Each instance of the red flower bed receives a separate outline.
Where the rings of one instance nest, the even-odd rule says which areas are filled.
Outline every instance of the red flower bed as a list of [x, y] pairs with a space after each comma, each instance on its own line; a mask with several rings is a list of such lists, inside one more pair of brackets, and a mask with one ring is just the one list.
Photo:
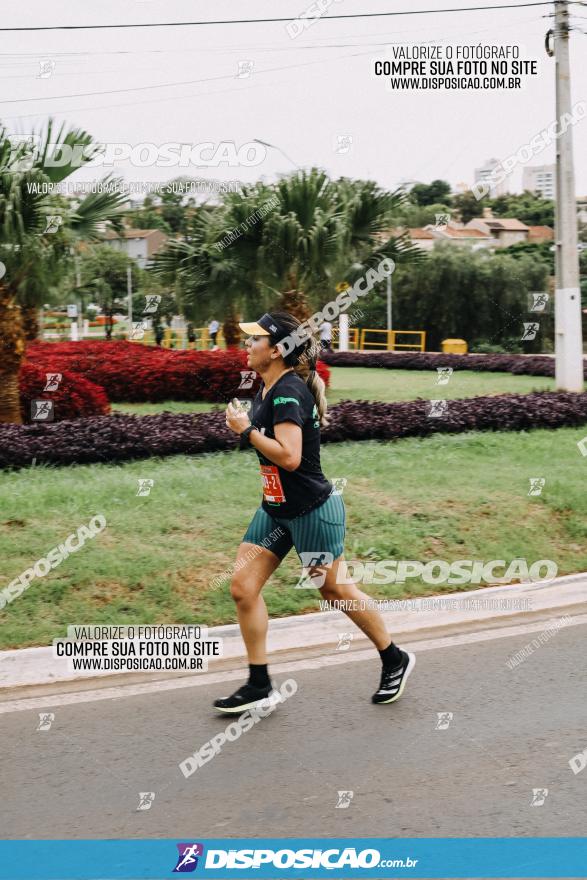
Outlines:
[[[164, 400], [225, 402], [235, 396], [249, 398], [255, 396], [260, 384], [260, 377], [255, 374], [254, 382], [251, 388], [240, 388], [242, 381], [241, 373], [247, 370], [246, 351], [237, 349], [226, 351], [179, 351], [117, 340], [113, 341], [88, 341], [53, 343], [38, 342], [28, 345], [26, 357], [46, 371], [55, 372], [71, 371], [103, 387], [112, 402], [159, 402]], [[326, 365], [319, 362], [316, 368], [328, 386], [330, 371]]]
[[[21, 368], [19, 379], [21, 414], [24, 422], [32, 422], [31, 406], [33, 400], [53, 400], [53, 421], [61, 421], [108, 414], [110, 410], [109, 400], [103, 388], [75, 373], [65, 370], [50, 370], [26, 362]], [[47, 373], [58, 373], [62, 373], [61, 379], [54, 382], [55, 390], [45, 390], [47, 383]]]

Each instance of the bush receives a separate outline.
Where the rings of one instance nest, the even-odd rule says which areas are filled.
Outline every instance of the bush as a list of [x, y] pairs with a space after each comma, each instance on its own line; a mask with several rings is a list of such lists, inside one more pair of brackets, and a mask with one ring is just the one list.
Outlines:
[[[0, 467], [23, 467], [33, 462], [60, 465], [97, 462], [113, 462], [157, 456], [202, 453], [236, 448], [239, 440], [226, 426], [224, 412], [195, 415], [165, 413], [149, 416], [138, 416], [116, 413], [67, 423], [22, 425], [0, 424]], [[476, 430], [521, 430], [584, 425], [587, 421], [587, 393], [537, 392], [526, 395], [502, 395], [449, 401], [447, 411], [439, 418], [430, 417], [430, 402], [423, 400], [393, 403], [344, 402], [329, 409], [331, 424], [321, 432], [323, 442], [378, 439], [387, 440], [410, 436], [424, 436], [438, 432], [453, 433]]]
[[[159, 402], [164, 400], [225, 402], [235, 396], [254, 397], [260, 385], [260, 377], [256, 375], [252, 389], [238, 389], [242, 379], [241, 372], [247, 370], [245, 350], [217, 351], [179, 351], [117, 340], [54, 343], [32, 342], [27, 348], [26, 356], [47, 371], [56, 372], [71, 371], [103, 387], [112, 402]], [[329, 380], [329, 368], [320, 362], [317, 369], [328, 386]]]
[[[52, 370], [46, 370], [26, 362], [21, 368], [19, 379], [21, 411], [23, 421], [31, 422], [31, 401], [41, 399], [54, 401], [53, 421], [71, 420], [88, 417], [107, 414], [111, 411], [108, 398], [103, 388], [73, 372]], [[47, 380], [46, 372], [62, 372], [62, 378], [56, 391], [44, 391]]]
[[499, 354], [522, 353], [520, 346], [516, 345], [498, 345], [481, 341], [476, 343], [472, 343], [470, 347], [471, 352], [478, 354]]
[[[439, 367], [451, 367], [455, 370], [470, 370], [480, 372], [508, 372], [519, 375], [555, 376], [555, 362], [553, 358], [539, 355], [499, 354], [441, 354], [430, 352], [332, 352], [322, 353], [323, 360], [331, 366], [342, 366], [375, 367], [393, 369], [433, 370]], [[584, 374], [587, 379], [587, 364], [584, 360]]]

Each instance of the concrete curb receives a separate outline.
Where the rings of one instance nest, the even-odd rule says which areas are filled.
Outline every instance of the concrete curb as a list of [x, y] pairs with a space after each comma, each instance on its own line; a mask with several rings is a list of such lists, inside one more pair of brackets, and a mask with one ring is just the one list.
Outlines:
[[[545, 582], [500, 586], [402, 601], [411, 605], [382, 611], [388, 629], [397, 643], [414, 642], [464, 633], [485, 631], [523, 622], [544, 620], [587, 612], [587, 572]], [[122, 672], [69, 672], [64, 658], [53, 658], [52, 647], [38, 647], [0, 652], [0, 699], [13, 698], [13, 689], [28, 689], [59, 684], [68, 688], [81, 689], [87, 684], [97, 687], [175, 679], [195, 675], [189, 672], [132, 673]], [[268, 648], [273, 662], [331, 654], [336, 651], [342, 633], [352, 633], [352, 639], [347, 651], [361, 650], [370, 645], [369, 639], [340, 611], [326, 611], [272, 620], [269, 629]], [[246, 656], [238, 624], [210, 627], [209, 635], [222, 639], [223, 658], [209, 662], [209, 672], [242, 666]], [[436, 607], [424, 607], [425, 600], [438, 603]]]

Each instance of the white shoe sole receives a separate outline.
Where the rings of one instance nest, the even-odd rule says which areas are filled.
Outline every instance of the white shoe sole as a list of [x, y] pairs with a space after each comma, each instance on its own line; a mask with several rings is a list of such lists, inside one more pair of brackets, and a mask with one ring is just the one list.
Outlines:
[[389, 699], [384, 701], [378, 701], [375, 705], [383, 705], [391, 703], [397, 700], [402, 695], [407, 679], [414, 668], [416, 664], [416, 656], [409, 652], [405, 652], [408, 654], [409, 660], [406, 670], [402, 679], [402, 682], [398, 693]]
[[250, 703], [235, 707], [224, 708], [222, 707], [212, 706], [216, 711], [228, 714], [241, 714], [250, 709], [260, 707], [264, 709], [276, 706], [277, 704], [281, 702], [281, 696], [278, 692], [274, 690], [268, 696]]

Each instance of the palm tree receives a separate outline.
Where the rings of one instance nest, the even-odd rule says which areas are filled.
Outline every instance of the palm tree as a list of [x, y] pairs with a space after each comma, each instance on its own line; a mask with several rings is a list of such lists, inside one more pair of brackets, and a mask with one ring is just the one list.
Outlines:
[[337, 282], [354, 280], [386, 256], [402, 262], [422, 259], [422, 253], [404, 237], [385, 238], [384, 233], [405, 197], [402, 191], [387, 193], [372, 182], [341, 180], [333, 183], [322, 170], [295, 173], [271, 186], [260, 183], [226, 195], [220, 208], [201, 208], [193, 219], [190, 234], [184, 241], [172, 241], [155, 259], [152, 268], [161, 277], [182, 287], [184, 304], [209, 310], [223, 308], [228, 317], [227, 328], [232, 329], [236, 312], [244, 308], [252, 311], [281, 297], [281, 304], [301, 318], [307, 317], [313, 307], [331, 298]]
[[[101, 180], [101, 191], [89, 191], [76, 205], [64, 198], [55, 199], [53, 210], [61, 219], [60, 227], [63, 246], [62, 260], [52, 259], [52, 265], [59, 277], [63, 271], [63, 264], [68, 255], [76, 257], [81, 241], [98, 241], [103, 238], [102, 227], [107, 220], [116, 231], [122, 228], [121, 208], [125, 198], [119, 190], [120, 181], [109, 175]], [[53, 121], [49, 119], [39, 150], [33, 156], [32, 167], [42, 171], [47, 177], [52, 186], [57, 186], [80, 166], [96, 157], [101, 151], [100, 145], [94, 143], [90, 134], [81, 130], [67, 130], [63, 124], [57, 134], [53, 136]], [[21, 308], [25, 325], [25, 333], [28, 340], [38, 337], [38, 312], [40, 304], [46, 300], [47, 279], [29, 276], [27, 283], [21, 292]], [[78, 155], [77, 161], [55, 163], [54, 158], [65, 147], [76, 148]]]
[[[0, 336], [2, 348], [0, 363], [0, 422], [21, 422], [18, 386], [18, 375], [26, 344], [24, 311], [29, 332], [34, 333], [37, 307], [47, 299], [47, 287], [57, 282], [69, 263], [71, 245], [81, 236], [98, 237], [100, 224], [109, 219], [120, 222], [119, 211], [125, 196], [115, 190], [117, 181], [110, 181], [115, 191], [102, 194], [89, 193], [75, 208], [66, 200], [50, 192], [51, 184], [57, 184], [73, 173], [79, 166], [91, 160], [101, 149], [86, 131], [63, 127], [53, 136], [53, 121], [49, 120], [46, 130], [39, 138], [40, 147], [33, 157], [25, 143], [15, 149], [4, 127], [0, 127], [0, 294]], [[72, 161], [60, 163], [56, 161], [63, 146], [72, 147], [76, 145], [84, 151], [77, 158], [74, 152]], [[50, 218], [60, 217], [59, 224]]]
[[[332, 294], [338, 281], [353, 281], [386, 255], [405, 263], [421, 259], [423, 253], [413, 246], [405, 236], [387, 238], [384, 234], [406, 197], [402, 190], [384, 191], [373, 182], [342, 179], [332, 182], [323, 171], [313, 169], [308, 172], [303, 171], [282, 179], [271, 189], [264, 185], [257, 190], [231, 196], [230, 212], [238, 198], [249, 203], [249, 213], [273, 195], [278, 205], [255, 227], [258, 244], [256, 269], [258, 278], [271, 283], [291, 299], [292, 290], [305, 295], [312, 306], [317, 306]], [[233, 246], [241, 248], [240, 238]], [[305, 307], [298, 296], [301, 311]]]
[[161, 282], [174, 286], [178, 303], [184, 314], [193, 320], [204, 320], [205, 316], [214, 312], [226, 315], [223, 327], [223, 334], [228, 346], [237, 345], [241, 337], [237, 324], [240, 309], [246, 306], [258, 307], [268, 297], [260, 292], [256, 283], [255, 264], [258, 245], [254, 245], [248, 240], [243, 242], [239, 248], [217, 246], [224, 236], [233, 229], [234, 217], [226, 208], [213, 209], [205, 206], [196, 211], [191, 220], [186, 240], [173, 239], [168, 242], [166, 248], [156, 254], [149, 268]]

